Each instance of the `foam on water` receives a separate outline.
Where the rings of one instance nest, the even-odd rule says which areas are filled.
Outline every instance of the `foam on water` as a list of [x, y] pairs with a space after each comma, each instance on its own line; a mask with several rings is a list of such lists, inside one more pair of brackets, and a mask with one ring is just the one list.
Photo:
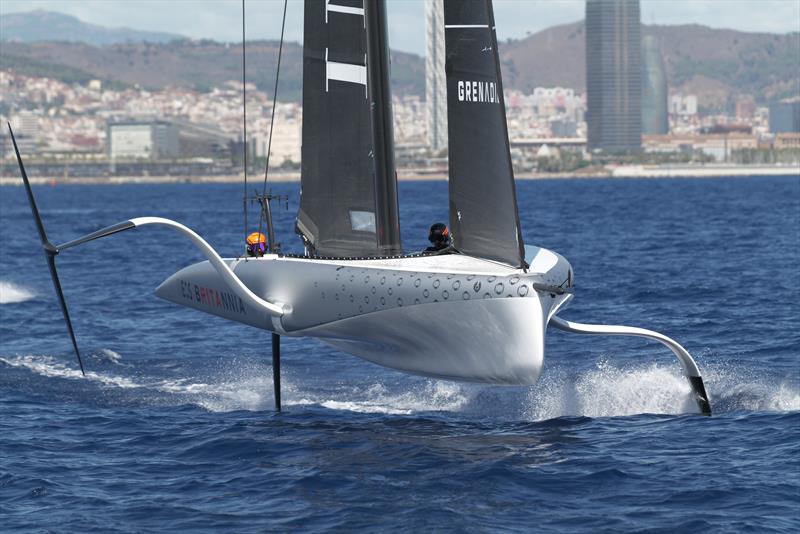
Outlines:
[[[538, 421], [567, 416], [603, 417], [626, 416], [645, 413], [660, 414], [696, 413], [697, 409], [688, 382], [674, 366], [654, 365], [635, 367], [616, 367], [602, 360], [596, 367], [573, 375], [561, 369], [552, 369], [534, 386], [519, 388], [496, 387], [419, 379], [388, 385], [379, 381], [367, 384], [337, 383], [325, 384], [299, 383], [283, 374], [283, 402], [286, 407], [321, 406], [332, 410], [399, 415], [409, 415], [428, 412], [448, 412], [487, 418]], [[157, 404], [194, 404], [212, 412], [270, 410], [273, 405], [271, 367], [257, 362], [231, 360], [222, 368], [202, 377], [149, 380], [145, 377], [131, 377], [87, 369], [86, 379], [103, 387], [145, 391], [159, 394]], [[789, 381], [779, 383], [746, 369], [712, 368], [707, 371], [706, 382], [715, 414], [739, 411], [764, 411], [785, 412], [800, 411], [800, 386]], [[12, 367], [23, 368], [46, 378], [83, 379], [80, 371], [49, 356], [27, 355], [12, 357], [0, 357], [0, 362]]]
[[[688, 382], [676, 366], [656, 364], [631, 367], [617, 367], [601, 360], [594, 369], [584, 371], [572, 377], [558, 370], [547, 374], [530, 391], [526, 416], [533, 420], [542, 420], [565, 416], [607, 417], [633, 415], [642, 413], [665, 414], [696, 413], [698, 409]], [[709, 394], [713, 412], [717, 414], [738, 411], [762, 411], [785, 412], [800, 411], [800, 384], [789, 381], [780, 381], [746, 368], [734, 369], [717, 365], [703, 365], [704, 381]]]
[[[739, 369], [726, 365], [710, 367], [707, 372], [707, 380], [715, 386], [711, 394], [718, 411], [748, 411], [789, 412], [800, 411], [800, 377], [796, 374], [792, 377], [788, 377], [779, 380], [771, 379], [749, 369]], [[717, 398], [713, 397], [717, 392]]]
[[[84, 380], [105, 387], [111, 387], [127, 390], [139, 390], [167, 394], [159, 397], [157, 403], [174, 404], [195, 404], [210, 411], [219, 412], [239, 410], [254, 410], [265, 409], [272, 398], [271, 375], [243, 367], [237, 370], [233, 376], [224, 377], [218, 376], [210, 383], [187, 378], [174, 380], [155, 379], [151, 380], [141, 377], [127, 377], [106, 372], [87, 369], [85, 378], [78, 369], [71, 367], [50, 356], [42, 355], [25, 355], [12, 357], [0, 357], [0, 362], [12, 367], [26, 369], [40, 376], [48, 378]], [[122, 358], [119, 354], [108, 349], [103, 349], [100, 354], [110, 361], [116, 363]]]
[[697, 407], [693, 399], [689, 382], [673, 366], [651, 365], [645, 367], [621, 368], [601, 360], [594, 369], [583, 371], [576, 376], [570, 376], [558, 370], [546, 374], [537, 386], [531, 388], [526, 416], [532, 420], [542, 420], [565, 416], [583, 416], [594, 417], [625, 416], [643, 413], [664, 414], [697, 413]]
[[125, 389], [139, 388], [143, 386], [128, 378], [90, 370], [87, 370], [85, 378], [79, 369], [69, 367], [52, 357], [43, 355], [26, 355], [13, 357], [0, 357], [0, 362], [12, 367], [27, 369], [41, 376], [50, 378], [69, 379], [85, 379], [108, 386], [112, 386]]
[[331, 409], [367, 413], [381, 413], [399, 415], [407, 415], [420, 412], [441, 411], [461, 411], [466, 407], [472, 397], [467, 387], [461, 384], [440, 381], [426, 380], [417, 387], [401, 391], [393, 391], [384, 384], [375, 383], [362, 387], [343, 388], [332, 395], [328, 393], [311, 398], [303, 397], [296, 404], [316, 404]]
[[11, 304], [24, 302], [32, 299], [36, 296], [34, 292], [24, 287], [5, 280], [0, 280], [0, 304]]
[[[240, 410], [248, 410], [252, 411], [270, 409], [273, 402], [273, 389], [270, 369], [259, 365], [246, 364], [218, 375], [156, 382], [148, 387], [160, 392], [172, 394], [180, 403], [191, 403], [213, 412], [226, 412]], [[286, 380], [282, 380], [283, 391], [293, 391], [293, 385]]]
[[94, 354], [95, 358], [115, 364], [120, 364], [122, 359], [121, 355], [115, 351], [107, 348], [102, 348], [95, 356]]

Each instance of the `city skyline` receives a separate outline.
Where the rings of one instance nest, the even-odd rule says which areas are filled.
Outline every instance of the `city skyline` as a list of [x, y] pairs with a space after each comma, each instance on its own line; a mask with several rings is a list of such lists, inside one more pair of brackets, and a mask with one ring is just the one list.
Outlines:
[[[192, 17], [185, 17], [188, 0], [167, 3], [161, 0], [138, 0], [134, 2], [119, 2], [111, 0], [77, 1], [67, 3], [56, 0], [5, 0], [0, 11], [2, 15], [39, 9], [54, 11], [74, 16], [85, 22], [110, 27], [127, 27], [138, 30], [175, 33], [192, 38], [206, 38], [221, 41], [241, 41], [241, 4], [235, 0], [208, 0], [193, 4]], [[796, 31], [800, 22], [800, 3], [793, 0], [765, 0], [756, 3], [745, 0], [666, 1], [660, 0], [641, 0], [641, 19], [643, 24], [700, 24], [715, 28], [726, 28], [752, 32], [786, 33]], [[583, 20], [584, 0], [497, 0], [494, 5], [500, 39], [521, 38], [552, 26]], [[423, 0], [388, 1], [390, 40], [394, 48], [425, 56], [425, 5]], [[276, 39], [279, 35], [283, 3], [278, 1], [251, 1], [247, 5], [248, 22], [247, 39]], [[290, 1], [287, 16], [286, 40], [298, 42], [302, 41], [302, 2]]]

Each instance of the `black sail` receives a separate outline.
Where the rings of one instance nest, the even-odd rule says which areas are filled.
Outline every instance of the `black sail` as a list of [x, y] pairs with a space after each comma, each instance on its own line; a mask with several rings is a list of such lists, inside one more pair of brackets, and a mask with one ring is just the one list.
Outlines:
[[386, 243], [395, 237], [386, 228], [386, 205], [377, 206], [377, 197], [386, 203], [384, 189], [376, 196], [376, 165], [368, 81], [375, 78], [369, 75], [367, 61], [368, 49], [365, 12], [362, 0], [306, 0], [305, 7], [303, 78], [303, 111], [301, 199], [296, 226], [311, 252], [318, 255], [354, 257], [379, 255], [399, 252], [399, 228], [396, 205], [396, 185], [392, 159], [391, 180], [384, 180], [379, 184], [382, 189], [393, 185], [395, 206], [392, 215], [397, 232], [395, 244]]
[[520, 229], [513, 172], [510, 156], [503, 93], [491, 0], [444, 0], [447, 93], [448, 103], [450, 224], [455, 247], [464, 254], [490, 259], [518, 267], [525, 267], [523, 242]]

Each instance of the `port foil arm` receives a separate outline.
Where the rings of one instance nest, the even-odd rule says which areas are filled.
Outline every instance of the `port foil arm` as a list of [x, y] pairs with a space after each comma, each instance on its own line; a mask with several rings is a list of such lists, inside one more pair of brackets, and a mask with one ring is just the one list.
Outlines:
[[126, 230], [153, 224], [167, 226], [174, 229], [190, 239], [193, 243], [204, 255], [230, 288], [234, 292], [246, 302], [256, 309], [265, 309], [271, 316], [280, 317], [289, 312], [291, 308], [287, 305], [267, 301], [257, 296], [241, 281], [220, 256], [200, 235], [184, 225], [168, 219], [157, 217], [141, 217], [128, 220], [105, 228], [55, 247], [57, 253], [92, 240], [111, 235]]
[[620, 335], [641, 337], [656, 340], [669, 348], [677, 357], [683, 366], [684, 372], [689, 381], [701, 412], [705, 415], [711, 415], [711, 407], [700, 372], [694, 360], [686, 349], [673, 339], [657, 332], [641, 328], [615, 325], [605, 325], [585, 324], [569, 321], [553, 316], [550, 321], [551, 325], [558, 329], [568, 332], [593, 335]]

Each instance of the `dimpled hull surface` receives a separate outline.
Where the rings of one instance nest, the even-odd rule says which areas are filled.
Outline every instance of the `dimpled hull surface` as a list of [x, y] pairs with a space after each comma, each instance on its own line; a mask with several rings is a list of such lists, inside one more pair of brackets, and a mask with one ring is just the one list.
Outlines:
[[225, 260], [250, 290], [267, 301], [289, 305], [289, 312], [278, 318], [247, 306], [232, 293], [209, 262], [196, 263], [175, 273], [156, 290], [157, 295], [173, 302], [284, 335], [316, 337], [336, 348], [384, 366], [422, 375], [455, 380], [508, 384], [530, 384], [537, 380], [543, 363], [545, 331], [550, 318], [571, 296], [548, 288], [568, 289], [572, 282], [571, 268], [565, 258], [544, 249], [526, 247], [530, 269], [524, 271], [489, 261], [461, 255], [453, 255], [354, 260], [331, 260], [268, 255], [262, 258]]

